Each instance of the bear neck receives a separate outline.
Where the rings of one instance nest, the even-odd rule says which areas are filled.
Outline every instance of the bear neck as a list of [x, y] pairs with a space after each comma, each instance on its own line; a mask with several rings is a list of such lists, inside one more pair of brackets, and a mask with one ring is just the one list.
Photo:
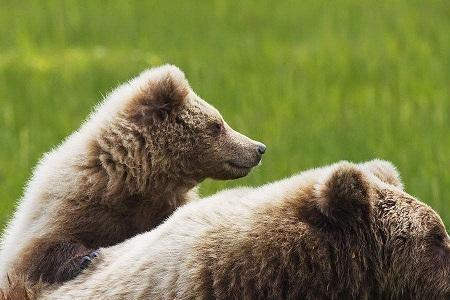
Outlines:
[[102, 192], [102, 197], [107, 201], [121, 205], [122, 199], [132, 198], [141, 202], [152, 202], [148, 205], [165, 202], [176, 208], [184, 202], [190, 192], [203, 178], [185, 172], [175, 156], [172, 161], [165, 158], [163, 151], [143, 137], [141, 133], [131, 130], [112, 126], [90, 143], [86, 157], [85, 176], [96, 177], [94, 182], [100, 182], [104, 184], [95, 184], [96, 189]]
[[[77, 215], [79, 208], [69, 215], [66, 209], [64, 213], [69, 219], [85, 219], [86, 226], [79, 226], [76, 222], [64, 229], [68, 234], [83, 241], [85, 245], [94, 248], [109, 246], [135, 235], [152, 229], [160, 224], [178, 207], [191, 200], [197, 198], [196, 190], [197, 180], [179, 175], [174, 168], [162, 168], [152, 167], [152, 161], [143, 149], [138, 148], [131, 152], [127, 152], [123, 143], [110, 140], [111, 135], [107, 135], [108, 139], [93, 139], [86, 150], [74, 157], [74, 163], [59, 165], [69, 174], [76, 174], [73, 179], [66, 183], [70, 185], [67, 190], [66, 199], [72, 199], [76, 201], [65, 201], [66, 205], [75, 205], [85, 208], [81, 211], [86, 215]], [[106, 227], [101, 222], [106, 218], [110, 224]], [[99, 231], [99, 226], [104, 229]]]

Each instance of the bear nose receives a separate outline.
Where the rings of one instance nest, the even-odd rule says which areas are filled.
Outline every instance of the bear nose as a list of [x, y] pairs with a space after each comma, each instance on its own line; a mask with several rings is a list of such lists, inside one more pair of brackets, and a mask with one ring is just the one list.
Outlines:
[[259, 144], [257, 148], [258, 153], [262, 155], [263, 154], [264, 154], [266, 150], [266, 146], [263, 144]]

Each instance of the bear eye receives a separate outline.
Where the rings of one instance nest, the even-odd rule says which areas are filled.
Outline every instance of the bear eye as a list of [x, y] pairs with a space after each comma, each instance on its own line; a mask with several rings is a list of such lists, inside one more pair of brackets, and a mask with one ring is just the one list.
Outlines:
[[445, 239], [446, 235], [440, 228], [436, 228], [436, 229], [431, 230], [428, 237], [429, 241], [435, 244], [439, 245], [443, 243]]
[[175, 117], [175, 121], [177, 124], [184, 125], [184, 122], [181, 117], [177, 116]]
[[213, 122], [211, 125], [211, 129], [214, 135], [217, 135], [221, 133], [223, 129], [223, 123], [218, 121], [217, 122]]
[[437, 243], [442, 243], [444, 239], [444, 236], [442, 234], [438, 233], [432, 233], [431, 236], [432, 241], [436, 242]]

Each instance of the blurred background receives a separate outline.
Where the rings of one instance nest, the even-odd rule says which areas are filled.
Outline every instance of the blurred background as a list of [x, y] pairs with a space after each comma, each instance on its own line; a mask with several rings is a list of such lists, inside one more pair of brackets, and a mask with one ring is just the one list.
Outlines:
[[246, 178], [228, 182], [205, 181], [200, 187], [203, 196], [223, 188], [246, 184], [257, 185], [285, 177], [304, 169], [331, 163], [340, 160], [363, 161], [378, 157], [392, 161], [400, 170], [408, 192], [428, 203], [441, 214], [446, 224], [450, 222], [450, 1], [387, 1], [338, 0], [334, 1], [91, 1], [0, 1], [0, 229], [11, 214], [38, 159], [78, 127], [96, 103], [113, 88], [146, 68], [172, 62], [184, 70], [193, 88], [198, 94], [218, 108], [231, 126], [250, 137], [264, 142], [268, 147], [263, 164]]

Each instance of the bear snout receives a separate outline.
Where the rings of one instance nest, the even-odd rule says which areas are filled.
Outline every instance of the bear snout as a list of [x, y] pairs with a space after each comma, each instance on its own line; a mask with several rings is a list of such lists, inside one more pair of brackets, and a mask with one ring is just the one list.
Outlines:
[[251, 143], [247, 143], [246, 145], [238, 144], [233, 146], [236, 148], [229, 152], [234, 154], [225, 161], [225, 165], [227, 166], [227, 170], [231, 168], [233, 174], [241, 176], [245, 176], [252, 168], [260, 164], [262, 157], [265, 152], [267, 147], [262, 143], [251, 140]]
[[267, 147], [265, 147], [267, 146], [261, 143], [259, 143], [257, 147], [257, 150], [260, 155], [264, 154], [265, 152]]
[[246, 164], [252, 167], [256, 166], [262, 161], [262, 157], [264, 153], [265, 153], [267, 148], [266, 145], [260, 142], [252, 140], [252, 142], [251, 146], [247, 148], [246, 153], [247, 151], [246, 155], [241, 156], [241, 159], [246, 161]]

